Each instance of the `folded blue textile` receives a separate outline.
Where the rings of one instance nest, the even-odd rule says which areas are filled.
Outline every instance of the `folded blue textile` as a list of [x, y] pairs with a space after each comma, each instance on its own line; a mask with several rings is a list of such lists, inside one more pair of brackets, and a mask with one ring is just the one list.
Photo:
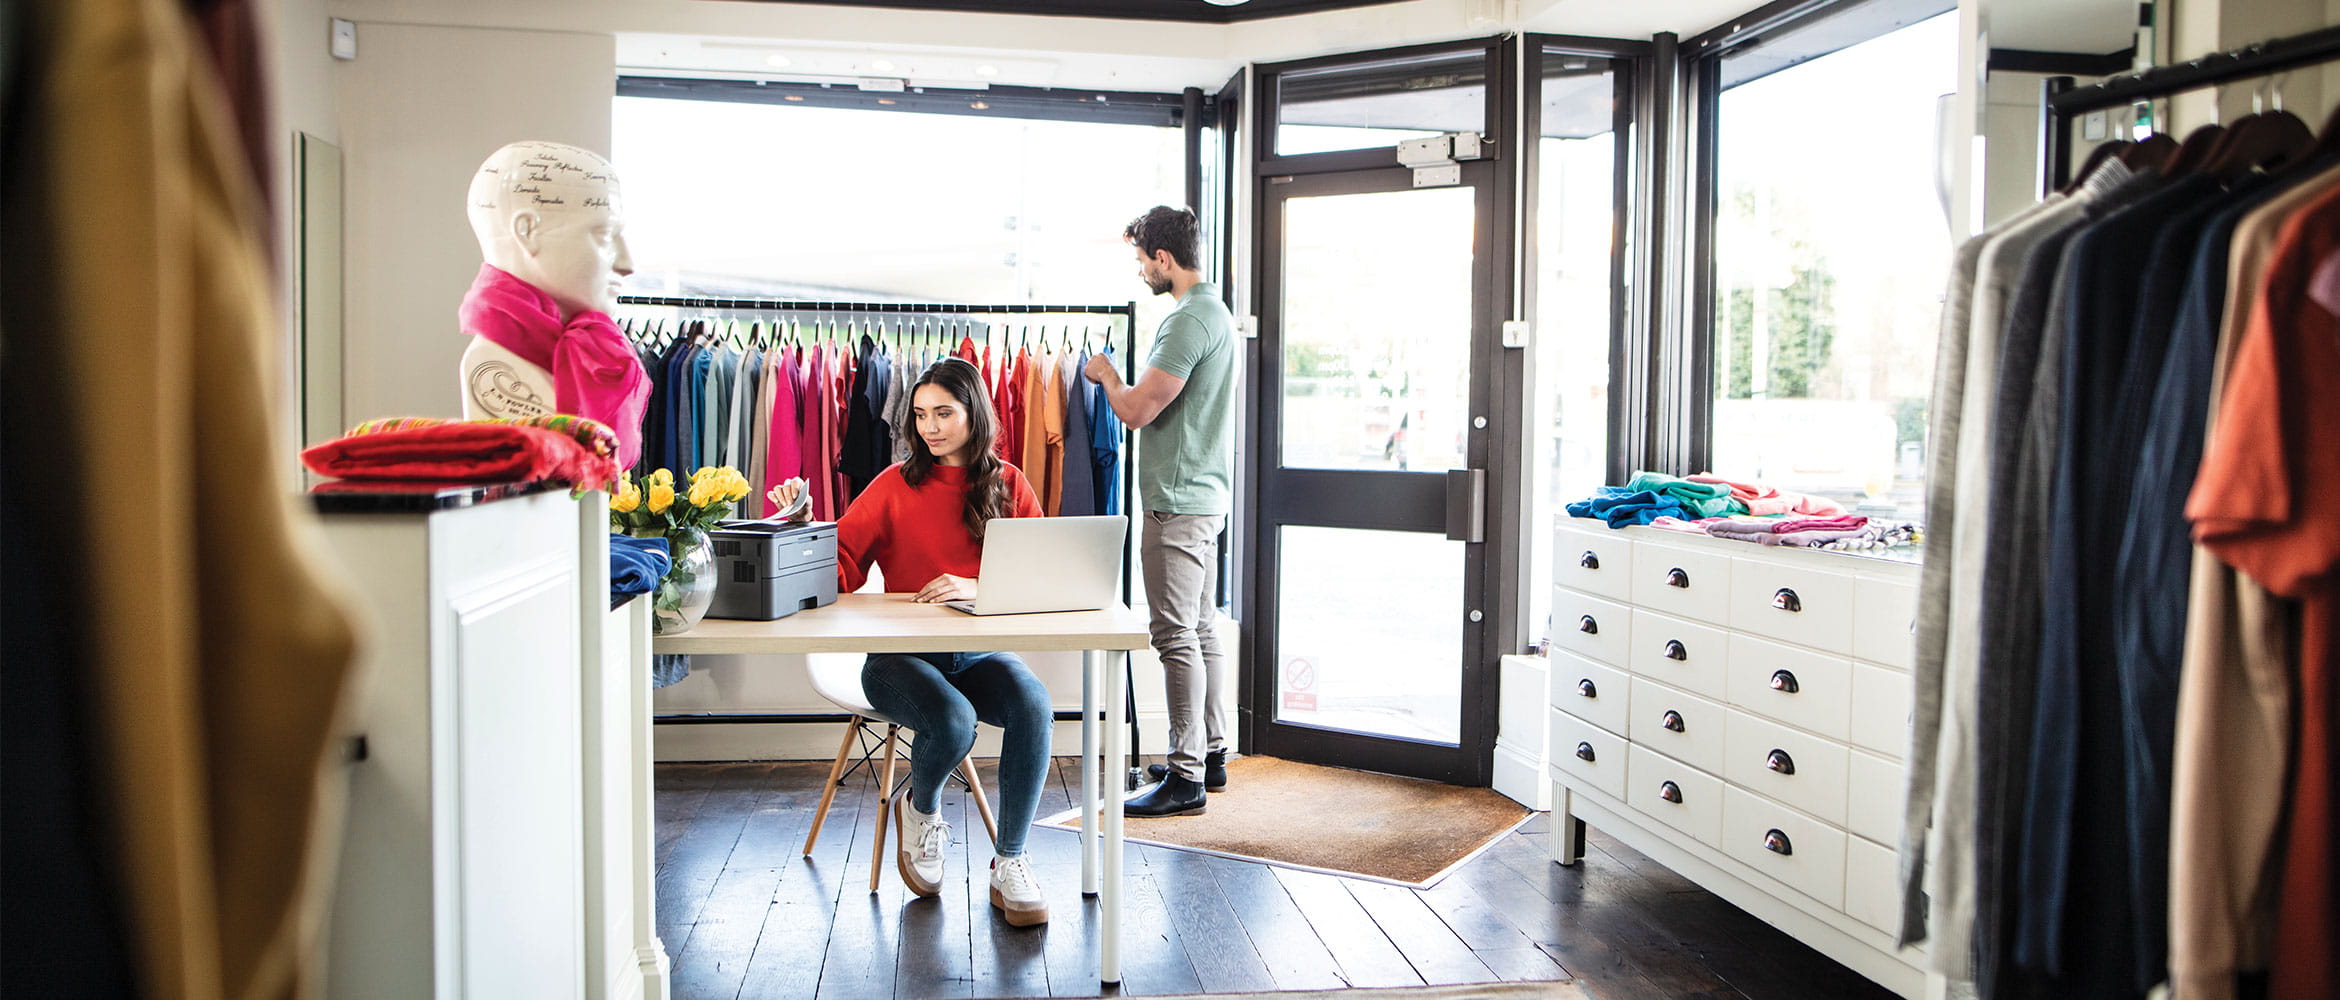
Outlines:
[[610, 540], [610, 589], [613, 600], [621, 596], [646, 593], [653, 589], [670, 568], [670, 557], [666, 540], [662, 538], [641, 538], [612, 534]]
[[1604, 520], [1612, 529], [1630, 525], [1646, 525], [1657, 517], [1666, 516], [1688, 519], [1692, 516], [1675, 496], [1648, 490], [1636, 490], [1623, 487], [1601, 486], [1592, 497], [1565, 505], [1565, 511], [1573, 517], [1597, 517]]

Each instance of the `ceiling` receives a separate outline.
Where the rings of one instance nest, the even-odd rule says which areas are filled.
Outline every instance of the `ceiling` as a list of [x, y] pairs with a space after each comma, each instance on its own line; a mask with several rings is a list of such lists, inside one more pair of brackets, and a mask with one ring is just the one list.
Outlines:
[[1401, 2], [1397, 0], [1245, 0], [1234, 6], [1222, 6], [1202, 0], [1026, 0], [769, 0], [846, 7], [912, 9], [1122, 19], [1228, 23]]

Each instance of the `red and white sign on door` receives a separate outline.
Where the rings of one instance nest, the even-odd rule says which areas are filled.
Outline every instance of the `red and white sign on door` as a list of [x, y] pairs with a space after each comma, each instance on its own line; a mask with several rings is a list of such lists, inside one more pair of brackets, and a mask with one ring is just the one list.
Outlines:
[[1317, 679], [1316, 666], [1311, 658], [1304, 657], [1293, 657], [1284, 665], [1281, 688], [1283, 708], [1288, 711], [1313, 712], [1317, 711], [1317, 697], [1315, 692]]

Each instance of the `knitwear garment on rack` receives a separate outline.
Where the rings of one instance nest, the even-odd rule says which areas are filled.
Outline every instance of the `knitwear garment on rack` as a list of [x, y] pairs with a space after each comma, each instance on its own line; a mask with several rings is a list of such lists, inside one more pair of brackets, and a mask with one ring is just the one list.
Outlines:
[[305, 466], [319, 475], [342, 479], [461, 482], [503, 482], [560, 481], [582, 489], [604, 489], [620, 472], [614, 456], [594, 454], [574, 437], [540, 427], [498, 422], [431, 421], [428, 417], [376, 422], [393, 428], [353, 434], [306, 448], [300, 455]]
[[548, 294], [496, 267], [484, 263], [457, 311], [462, 331], [491, 341], [552, 375], [556, 407], [562, 413], [589, 417], [610, 426], [618, 434], [618, 462], [630, 466], [642, 452], [641, 429], [650, 393], [649, 379], [633, 351], [607, 314], [589, 309], [562, 322], [559, 305]]

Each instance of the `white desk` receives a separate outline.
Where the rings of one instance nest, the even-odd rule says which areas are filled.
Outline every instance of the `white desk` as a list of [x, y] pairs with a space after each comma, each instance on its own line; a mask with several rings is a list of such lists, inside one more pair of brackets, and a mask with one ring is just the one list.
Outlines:
[[[1147, 621], [1123, 605], [1099, 611], [976, 617], [940, 606], [911, 603], [907, 594], [845, 594], [834, 605], [767, 622], [709, 619], [687, 632], [653, 640], [658, 654], [764, 654], [1077, 650], [1083, 652], [1082, 714], [1081, 829], [1084, 893], [1099, 895], [1103, 913], [1099, 957], [1101, 982], [1117, 985], [1121, 980], [1119, 954], [1124, 835], [1120, 762], [1125, 750], [1123, 690], [1114, 667], [1126, 652], [1148, 646]], [[1098, 737], [1102, 707], [1102, 747]]]

